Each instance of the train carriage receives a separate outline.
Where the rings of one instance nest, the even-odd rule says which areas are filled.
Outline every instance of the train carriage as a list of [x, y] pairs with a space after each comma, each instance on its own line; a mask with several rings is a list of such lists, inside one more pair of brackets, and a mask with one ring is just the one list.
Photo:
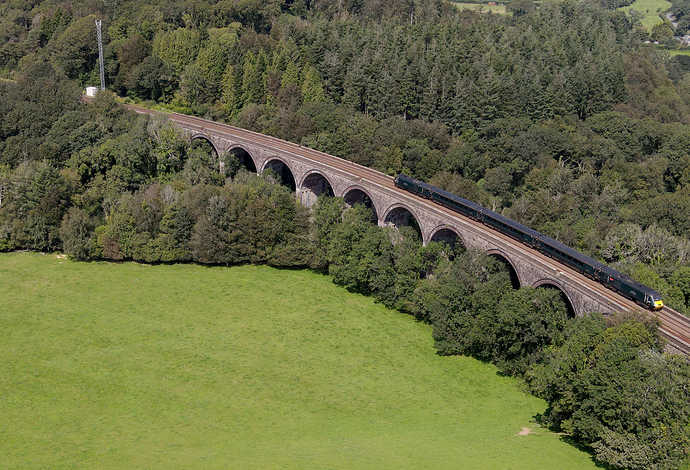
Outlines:
[[657, 310], [663, 307], [663, 302], [658, 292], [575, 250], [545, 235], [473, 202], [413, 178], [400, 174], [394, 180], [396, 186], [436, 202], [455, 211], [480, 222], [547, 255], [593, 279], [648, 308]]
[[536, 247], [540, 233], [508, 218], [488, 209], [483, 208], [484, 219], [484, 223], [502, 232], [523, 243], [532, 247]]
[[607, 266], [551, 238], [541, 234], [539, 238], [537, 249], [548, 256], [552, 257], [594, 279], [599, 280], [601, 279], [600, 271]]

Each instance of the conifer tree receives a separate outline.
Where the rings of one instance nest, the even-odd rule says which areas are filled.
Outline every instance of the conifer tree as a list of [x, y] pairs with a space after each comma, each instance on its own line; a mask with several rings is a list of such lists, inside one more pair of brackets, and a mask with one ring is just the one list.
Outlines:
[[234, 68], [231, 63], [228, 63], [222, 79], [221, 92], [222, 93], [221, 97], [223, 109], [231, 116], [237, 112], [239, 108], [238, 106], [240, 97], [238, 92], [237, 83], [236, 85], [237, 80]]
[[282, 75], [281, 87], [284, 88], [291, 84], [299, 87], [300, 78], [300, 70], [297, 64], [292, 61], [289, 61], [286, 66], [285, 70]]
[[320, 77], [315, 67], [310, 66], [305, 69], [303, 83], [301, 88], [305, 103], [317, 103], [325, 101], [325, 95]]

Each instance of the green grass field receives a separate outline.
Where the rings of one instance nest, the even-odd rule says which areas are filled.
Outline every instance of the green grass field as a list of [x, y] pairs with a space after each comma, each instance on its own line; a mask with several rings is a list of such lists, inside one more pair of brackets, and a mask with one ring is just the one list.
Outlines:
[[672, 6], [671, 2], [664, 0], [637, 0], [631, 5], [619, 9], [627, 13], [631, 8], [644, 15], [644, 17], [641, 21], [643, 26], [650, 32], [655, 25], [660, 23], [663, 21], [659, 15], [662, 14]]
[[478, 3], [472, 3], [452, 2], [457, 8], [462, 9], [478, 10], [481, 8], [482, 11], [486, 12], [490, 11], [494, 13], [504, 14], [506, 12], [505, 8], [505, 4], [497, 5], [489, 5], [486, 3], [476, 4]]
[[[132, 263], [76, 263], [50, 255], [15, 253], [0, 256], [0, 469], [392, 469], [595, 469], [591, 457], [533, 423], [532, 416], [545, 410], [545, 403], [520, 391], [520, 380], [498, 376], [494, 366], [464, 357], [438, 357], [434, 352], [430, 327], [333, 285], [328, 277], [305, 271], [278, 270], [261, 266], [214, 268], [191, 265], [149, 266]], [[516, 435], [524, 427], [534, 428], [530, 435]]]

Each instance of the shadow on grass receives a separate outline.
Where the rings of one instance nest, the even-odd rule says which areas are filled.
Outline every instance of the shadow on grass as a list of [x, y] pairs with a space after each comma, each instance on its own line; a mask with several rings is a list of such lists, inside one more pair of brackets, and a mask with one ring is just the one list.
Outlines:
[[551, 411], [550, 405], [544, 413], [539, 413], [533, 416], [534, 421], [551, 432], [559, 435], [559, 440], [571, 446], [584, 453], [588, 454], [590, 459], [596, 468], [600, 468], [606, 470], [620, 470], [619, 467], [615, 467], [596, 459], [593, 449], [581, 441], [567, 434], [563, 433], [561, 429], [554, 425], [548, 425], [545, 421], [544, 417]]

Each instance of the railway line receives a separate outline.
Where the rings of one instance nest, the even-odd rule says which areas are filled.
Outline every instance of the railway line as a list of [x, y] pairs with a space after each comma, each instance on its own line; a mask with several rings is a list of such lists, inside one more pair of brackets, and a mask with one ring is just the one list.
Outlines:
[[[499, 245], [509, 245], [511, 250], [518, 251], [533, 260], [546, 270], [553, 272], [558, 276], [567, 278], [607, 299], [616, 308], [629, 311], [641, 310], [637, 304], [623, 297], [599, 283], [539, 252], [523, 245], [511, 238], [479, 223], [474, 222], [450, 209], [413, 195], [396, 187], [392, 177], [372, 169], [316, 150], [251, 131], [194, 117], [176, 113], [166, 114], [170, 120], [189, 128], [195, 128], [201, 133], [210, 132], [240, 143], [246, 143], [299, 158], [306, 158], [316, 161], [356, 183], [364, 180], [371, 185], [375, 185], [379, 190], [392, 194], [402, 202], [414, 199], [415, 205], [425, 205], [427, 210], [452, 220], [459, 225], [471, 225], [473, 230], [481, 232], [483, 236]], [[661, 324], [659, 331], [673, 349], [686, 355], [690, 355], [690, 319], [667, 306], [656, 312], [646, 312], [651, 315], [658, 315]], [[130, 105], [125, 106], [138, 113], [154, 115], [155, 111]]]

